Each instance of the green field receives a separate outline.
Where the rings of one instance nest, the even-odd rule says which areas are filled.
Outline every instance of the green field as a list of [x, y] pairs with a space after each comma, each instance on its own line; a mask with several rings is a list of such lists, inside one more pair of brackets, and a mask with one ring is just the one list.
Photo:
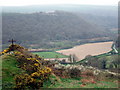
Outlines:
[[53, 52], [33, 52], [33, 54], [36, 54], [44, 58], [67, 58], [68, 56], [60, 54], [61, 53]]

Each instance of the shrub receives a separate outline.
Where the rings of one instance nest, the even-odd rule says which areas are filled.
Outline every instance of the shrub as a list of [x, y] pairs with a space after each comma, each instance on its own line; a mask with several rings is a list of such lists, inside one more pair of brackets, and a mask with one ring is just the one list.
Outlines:
[[73, 68], [68, 71], [69, 75], [71, 78], [75, 78], [80, 77], [81, 73], [81, 71], [77, 68]]
[[94, 72], [90, 70], [87, 70], [83, 72], [82, 73], [83, 76], [88, 76], [86, 77], [91, 76], [93, 77], [94, 76]]
[[40, 80], [36, 80], [29, 75], [28, 74], [24, 74], [22, 75], [16, 76], [15, 79], [16, 87], [15, 88], [21, 89], [30, 88], [35, 89], [39, 89], [43, 84], [44, 83]]
[[24, 48], [18, 45], [15, 45], [8, 47], [13, 49], [12, 50], [14, 49], [14, 54], [16, 58], [19, 63], [19, 67], [26, 71], [27, 74], [17, 75], [15, 78], [16, 84], [16, 88], [20, 88], [18, 89], [25, 88], [36, 88], [34, 89], [40, 88], [46, 79], [48, 79], [51, 73], [51, 69], [43, 64], [47, 61], [45, 61], [40, 57], [36, 55], [32, 55], [32, 54], [27, 52], [27, 49]]
[[0, 51], [0, 55], [10, 52], [10, 49], [8, 48], [6, 49], [1, 52]]

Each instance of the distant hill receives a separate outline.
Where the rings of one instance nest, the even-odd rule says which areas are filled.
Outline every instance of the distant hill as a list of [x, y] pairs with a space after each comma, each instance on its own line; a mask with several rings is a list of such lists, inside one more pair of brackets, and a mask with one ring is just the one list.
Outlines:
[[[64, 4], [65, 5], [42, 5], [28, 6], [24, 6], [2, 7], [3, 15], [2, 13], [3, 19], [2, 17], [3, 25], [3, 43], [7, 44], [8, 39], [15, 38], [20, 45], [21, 41], [23, 46], [28, 45], [27, 49], [31, 44], [33, 47], [56, 48], [61, 47], [66, 48], [71, 47], [75, 45], [82, 44], [88, 42], [94, 42], [94, 40], [100, 41], [113, 40], [114, 37], [116, 37], [117, 33], [118, 24], [116, 23], [118, 22], [117, 15], [117, 6], [106, 6], [86, 5], [71, 5], [73, 4], [68, 5]], [[91, 41], [91, 38], [93, 38], [93, 41]], [[104, 37], [106, 38], [108, 39], [104, 39]]]
[[94, 5], [82, 5], [66, 4], [53, 5], [55, 4], [52, 5], [39, 5], [23, 6], [12, 6], [2, 7], [2, 11], [4, 12], [11, 13], [30, 13], [45, 12], [58, 10], [61, 11], [71, 12], [76, 14], [81, 17], [82, 15], [82, 18], [87, 20], [88, 21], [90, 22], [88, 23], [94, 23], [97, 27], [101, 27], [105, 29], [106, 30], [110, 31], [119, 27], [117, 25], [118, 19], [118, 7], [116, 6], [106, 6], [102, 5], [104, 6]]
[[11, 12], [16, 13], [14, 12], [19, 13], [33, 13], [38, 12], [42, 11], [40, 12], [50, 11], [59, 10], [71, 12], [78, 12], [90, 14], [97, 15], [103, 15], [101, 16], [107, 15], [112, 16], [116, 16], [117, 8], [118, 10], [117, 6], [107, 6], [91, 5], [82, 5], [66, 4], [60, 4], [56, 5], [58, 4], [54, 4], [52, 5], [38, 5], [22, 6], [3, 6], [2, 9], [3, 12]]
[[3, 43], [7, 43], [8, 39], [13, 38], [19, 41], [21, 41], [26, 44], [37, 44], [45, 42], [49, 43], [49, 42], [58, 40], [75, 40], [86, 39], [103, 37], [107, 37], [111, 35], [111, 33], [101, 28], [96, 27], [94, 24], [86, 22], [88, 21], [80, 17], [75, 14], [67, 12], [61, 11], [55, 11], [53, 12], [44, 12], [27, 14], [21, 13], [3, 13], [2, 19], [3, 37]]

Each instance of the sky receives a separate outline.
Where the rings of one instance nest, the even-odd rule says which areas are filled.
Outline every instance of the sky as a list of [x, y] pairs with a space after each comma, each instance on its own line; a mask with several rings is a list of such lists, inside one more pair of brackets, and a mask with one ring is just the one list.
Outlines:
[[0, 6], [19, 6], [34, 5], [39, 5], [54, 4], [79, 4], [94, 5], [117, 5], [119, 0], [0, 0]]

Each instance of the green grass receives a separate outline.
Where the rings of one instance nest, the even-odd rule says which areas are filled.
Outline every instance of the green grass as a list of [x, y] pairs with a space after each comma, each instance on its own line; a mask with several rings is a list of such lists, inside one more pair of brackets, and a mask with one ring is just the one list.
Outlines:
[[82, 85], [81, 78], [60, 78], [61, 80], [61, 82], [56, 82], [56, 83], [51, 85], [49, 81], [49, 84], [46, 85], [49, 85], [48, 88], [114, 88], [118, 88], [118, 84], [111, 81], [112, 80], [106, 81], [99, 81], [95, 84], [89, 83], [84, 86], [85, 87], [80, 86]]
[[100, 81], [95, 84], [89, 84], [84, 87], [85, 88], [118, 88], [118, 84], [114, 83], [115, 82], [104, 81]]
[[4, 59], [3, 57], [2, 64], [2, 80], [3, 88], [11, 88], [15, 86], [14, 78], [16, 74], [17, 75], [20, 74], [24, 72], [23, 70], [17, 67], [18, 63], [15, 58], [16, 57], [14, 57], [10, 55], [8, 57], [7, 55]]
[[77, 79], [69, 78], [60, 78], [61, 80], [62, 81], [48, 87], [49, 88], [80, 88], [81, 82], [80, 81], [80, 77], [77, 81]]
[[36, 54], [44, 58], [67, 58], [68, 56], [60, 54], [61, 53], [53, 52], [35, 52], [32, 54]]

